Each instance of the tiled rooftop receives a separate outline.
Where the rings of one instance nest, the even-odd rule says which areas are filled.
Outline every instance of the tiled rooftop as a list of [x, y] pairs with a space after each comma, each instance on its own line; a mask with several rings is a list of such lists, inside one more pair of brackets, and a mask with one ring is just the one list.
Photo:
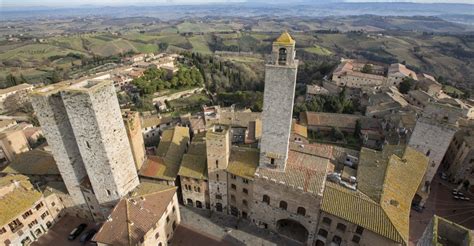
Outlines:
[[[26, 210], [32, 207], [41, 197], [41, 193], [34, 189], [33, 185], [32, 185], [27, 177], [22, 175], [9, 175], [0, 178], [0, 189], [12, 189], [4, 195], [0, 197], [0, 211], [2, 211], [0, 214], [0, 225], [5, 225], [18, 216]], [[16, 181], [17, 182], [17, 186], [13, 183]]]
[[261, 168], [257, 169], [257, 177], [265, 179], [306, 192], [312, 193], [316, 195], [322, 195], [322, 193], [326, 177], [326, 173], [329, 165], [329, 159], [306, 153], [295, 150], [289, 150], [287, 163], [285, 171], [283, 172], [266, 168]]
[[259, 162], [259, 153], [258, 149], [238, 147], [232, 147], [230, 157], [229, 164], [227, 168], [227, 172], [228, 172], [241, 177], [252, 180], [254, 179], [254, 175], [258, 166]]
[[3, 173], [17, 174], [34, 175], [61, 175], [58, 169], [55, 161], [52, 155], [48, 152], [40, 150], [35, 149], [30, 151], [19, 154], [14, 161], [7, 166], [2, 172]]
[[[111, 245], [137, 245], [144, 236], [149, 231], [154, 227], [166, 210], [167, 206], [172, 200], [176, 192], [176, 187], [168, 187], [153, 183], [143, 183], [139, 186], [147, 186], [146, 192], [137, 192], [133, 195], [127, 198], [122, 198], [113, 210], [109, 218], [94, 237], [94, 241]], [[142, 189], [140, 187], [136, 189]]]

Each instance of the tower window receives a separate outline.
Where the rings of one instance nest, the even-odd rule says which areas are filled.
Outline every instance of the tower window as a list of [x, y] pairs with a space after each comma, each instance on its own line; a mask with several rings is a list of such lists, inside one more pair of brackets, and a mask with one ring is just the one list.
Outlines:
[[270, 161], [271, 165], [275, 165], [275, 159], [274, 158], [270, 158]]
[[286, 65], [287, 59], [287, 52], [286, 48], [281, 48], [279, 49], [278, 64], [281, 65]]
[[107, 196], [110, 196], [111, 195], [111, 191], [107, 189], [106, 192], [107, 192]]
[[215, 162], [216, 168], [219, 168], [219, 164], [217, 159]]
[[264, 195], [262, 200], [264, 204], [265, 203], [269, 205], [270, 203], [270, 197], [268, 195]]

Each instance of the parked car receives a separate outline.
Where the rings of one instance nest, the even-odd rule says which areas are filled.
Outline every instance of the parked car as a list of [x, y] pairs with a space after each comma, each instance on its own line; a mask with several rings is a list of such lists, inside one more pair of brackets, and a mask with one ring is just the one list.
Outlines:
[[76, 239], [85, 229], [88, 226], [85, 224], [80, 224], [80, 225], [73, 229], [70, 233], [68, 239], [69, 240], [71, 241]]
[[463, 196], [461, 197], [460, 198], [460, 199], [466, 201], [470, 201], [470, 198], [468, 197]]
[[84, 244], [92, 239], [93, 237], [97, 232], [97, 230], [93, 229], [91, 229], [89, 230], [81, 236], [80, 241], [80, 242]]
[[441, 173], [440, 176], [442, 180], [447, 180], [447, 176], [446, 173]]

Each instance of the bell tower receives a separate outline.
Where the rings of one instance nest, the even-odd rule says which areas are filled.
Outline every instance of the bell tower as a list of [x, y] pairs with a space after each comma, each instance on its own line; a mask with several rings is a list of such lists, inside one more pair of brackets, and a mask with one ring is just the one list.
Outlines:
[[263, 127], [263, 132], [261, 141], [260, 158], [259, 166], [262, 168], [271, 168], [281, 171], [285, 170], [288, 154], [289, 141], [291, 130], [293, 108], [298, 62], [295, 58], [295, 42], [288, 32], [285, 32], [273, 43], [271, 59], [266, 65], [265, 70], [265, 81], [264, 98], [262, 119]]

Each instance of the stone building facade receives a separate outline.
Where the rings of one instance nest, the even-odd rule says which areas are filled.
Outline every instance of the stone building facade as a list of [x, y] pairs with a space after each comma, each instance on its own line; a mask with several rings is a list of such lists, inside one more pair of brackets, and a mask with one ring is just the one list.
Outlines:
[[46, 233], [55, 222], [57, 217], [61, 213], [62, 208], [60, 203], [55, 203], [53, 198], [49, 197], [45, 199], [40, 192], [35, 189], [26, 176], [20, 175], [11, 175], [0, 178], [0, 209], [2, 212], [0, 223], [0, 242], [4, 245], [28, 245], [36, 240], [42, 235]]
[[443, 168], [451, 181], [463, 183], [464, 187], [472, 191], [474, 188], [474, 131], [471, 129], [462, 129], [455, 134], [443, 160], [442, 165]]
[[265, 88], [262, 119], [263, 129], [260, 148], [260, 166], [268, 166], [284, 172], [287, 159], [288, 151], [288, 143], [290, 136], [292, 121], [292, 117], [298, 62], [295, 58], [295, 42], [288, 33], [284, 32], [273, 44], [272, 49], [272, 57], [270, 63], [265, 66]]
[[431, 182], [437, 171], [447, 151], [453, 137], [458, 130], [457, 123], [459, 116], [457, 110], [437, 104], [428, 104], [423, 112], [422, 116], [418, 118], [415, 127], [408, 143], [409, 146], [426, 155], [429, 159], [429, 164], [423, 181], [417, 193], [417, 202], [421, 199], [420, 204], [424, 204], [429, 194]]
[[230, 129], [226, 126], [215, 125], [206, 132], [207, 166], [209, 183], [209, 193], [211, 210], [221, 212], [227, 210], [227, 187], [228, 183], [226, 170], [229, 162], [231, 144]]

